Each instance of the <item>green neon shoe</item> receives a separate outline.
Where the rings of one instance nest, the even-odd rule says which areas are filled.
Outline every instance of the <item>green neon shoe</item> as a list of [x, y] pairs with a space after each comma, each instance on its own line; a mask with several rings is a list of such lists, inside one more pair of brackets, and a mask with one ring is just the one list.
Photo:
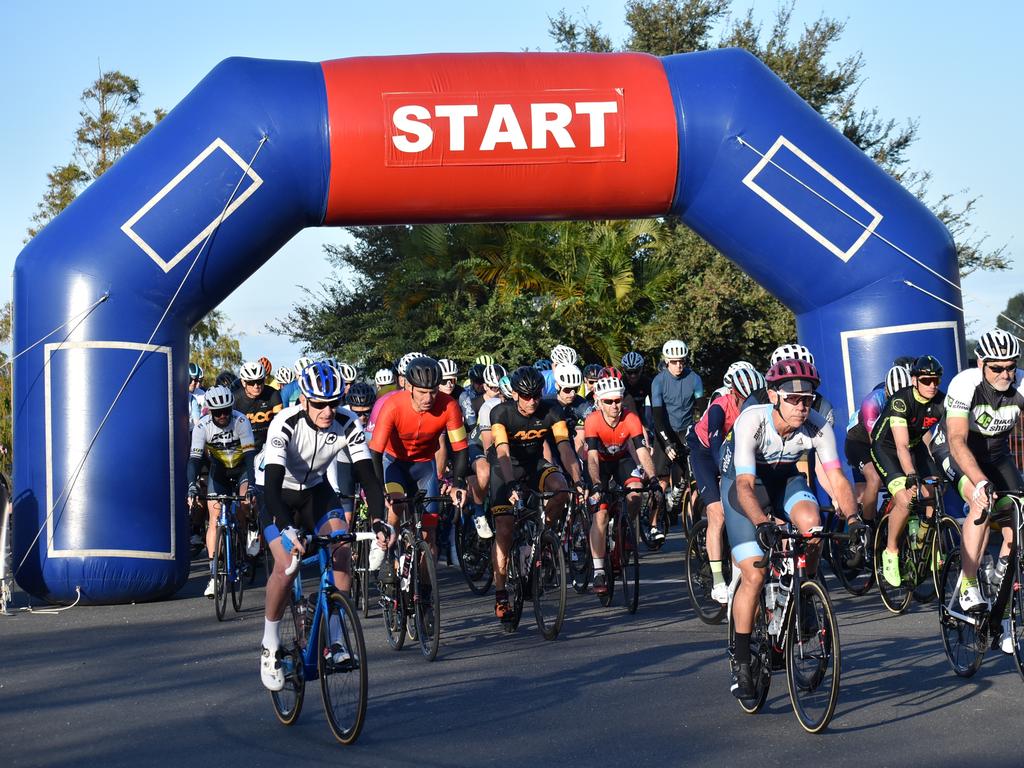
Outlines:
[[888, 550], [883, 550], [882, 555], [883, 576], [886, 582], [894, 588], [900, 587], [902, 583], [900, 574], [898, 554], [889, 552]]

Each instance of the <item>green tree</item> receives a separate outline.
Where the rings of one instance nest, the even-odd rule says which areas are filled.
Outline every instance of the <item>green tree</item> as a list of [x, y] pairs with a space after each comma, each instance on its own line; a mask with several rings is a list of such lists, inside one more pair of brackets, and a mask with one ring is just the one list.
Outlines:
[[210, 386], [218, 373], [224, 370], [230, 370], [236, 373], [242, 362], [242, 356], [238, 340], [232, 336], [232, 330], [221, 311], [213, 310], [193, 327], [190, 337], [190, 362], [197, 362], [203, 369], [205, 376], [205, 385]]
[[1020, 338], [1024, 338], [1024, 292], [1014, 295], [1009, 299], [1006, 307], [996, 321], [997, 327], [1005, 330]]
[[153, 111], [152, 119], [147, 118], [140, 105], [142, 95], [138, 80], [118, 71], [103, 72], [81, 95], [80, 123], [76, 131], [72, 159], [66, 164], [58, 165], [47, 175], [48, 185], [32, 219], [34, 225], [28, 229], [29, 238], [34, 237], [46, 224], [67, 207], [86, 186], [105, 172], [165, 116], [165, 111], [159, 108]]

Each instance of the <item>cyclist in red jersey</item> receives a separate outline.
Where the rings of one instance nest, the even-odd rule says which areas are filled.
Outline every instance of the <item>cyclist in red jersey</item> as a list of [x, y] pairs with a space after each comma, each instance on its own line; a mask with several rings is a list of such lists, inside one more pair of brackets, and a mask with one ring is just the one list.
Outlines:
[[[612, 478], [629, 491], [626, 496], [626, 509], [632, 520], [639, 514], [641, 499], [638, 491], [644, 479], [656, 477], [654, 464], [644, 436], [644, 428], [637, 414], [623, 411], [624, 384], [620, 378], [606, 377], [596, 381], [594, 394], [597, 409], [586, 418], [584, 425], [584, 440], [587, 446], [587, 469], [593, 487], [588, 502], [596, 508], [590, 533], [590, 540], [594, 571], [594, 590], [598, 595], [607, 593], [607, 580], [604, 565], [608, 519], [608, 505], [601, 500], [601, 492]], [[654, 488], [661, 492], [660, 484], [654, 483]], [[638, 469], [637, 460], [643, 470]]]

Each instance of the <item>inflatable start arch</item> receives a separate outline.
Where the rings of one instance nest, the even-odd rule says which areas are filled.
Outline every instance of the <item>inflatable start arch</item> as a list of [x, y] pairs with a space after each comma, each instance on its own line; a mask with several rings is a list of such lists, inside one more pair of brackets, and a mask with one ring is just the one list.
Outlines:
[[[217, 67], [145, 138], [27, 245], [16, 264], [14, 365], [15, 469], [14, 561], [17, 581], [27, 592], [51, 601], [120, 602], [169, 596], [187, 580], [189, 558], [183, 469], [189, 448], [186, 402], [189, 329], [304, 226], [327, 225], [630, 217], [675, 214], [796, 312], [800, 339], [816, 353], [839, 424], [898, 354], [936, 353], [950, 372], [958, 368], [963, 327], [946, 301], [957, 303], [958, 268], [950, 235], [922, 204], [882, 171], [751, 55], [735, 49], [658, 58], [640, 54], [468, 54], [346, 59], [319, 64], [229, 58]], [[928, 266], [910, 262], [895, 245]]]

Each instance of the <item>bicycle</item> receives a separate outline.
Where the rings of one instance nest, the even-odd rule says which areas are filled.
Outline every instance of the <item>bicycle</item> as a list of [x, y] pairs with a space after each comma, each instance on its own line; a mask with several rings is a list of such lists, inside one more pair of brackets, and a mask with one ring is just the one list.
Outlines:
[[[297, 721], [304, 701], [305, 681], [319, 678], [325, 711], [331, 731], [340, 743], [350, 745], [358, 738], [365, 718], [368, 684], [365, 643], [358, 617], [349, 599], [333, 585], [333, 548], [342, 544], [376, 539], [375, 533], [338, 532], [327, 535], [307, 536], [306, 541], [316, 545], [316, 551], [301, 558], [296, 552], [286, 572], [289, 576], [302, 566], [317, 565], [320, 578], [317, 593], [303, 599], [301, 577], [295, 578], [292, 589], [287, 593], [285, 615], [280, 623], [281, 633], [280, 662], [285, 681], [284, 689], [271, 693], [276, 716], [283, 725], [291, 726]], [[341, 640], [350, 657], [336, 662], [334, 644]], [[336, 617], [340, 632], [331, 639], [331, 620]]]
[[503, 623], [506, 632], [514, 632], [520, 623], [524, 601], [527, 596], [532, 598], [537, 626], [546, 640], [556, 640], [563, 623], [567, 596], [566, 570], [562, 547], [556, 534], [545, 526], [543, 502], [555, 496], [557, 492], [538, 492], [524, 488], [523, 492], [532, 503], [527, 503], [521, 496], [513, 506], [514, 527], [507, 563], [506, 589], [508, 594], [510, 610]]
[[[359, 539], [352, 548], [352, 562], [351, 566], [352, 584], [352, 593], [354, 597], [356, 609], [361, 611], [363, 618], [368, 618], [370, 605], [369, 592], [370, 580], [369, 561], [370, 549], [373, 543], [370, 539]], [[365, 500], [360, 493], [353, 497], [352, 530], [358, 533], [366, 533], [371, 531], [371, 525]]]
[[226, 495], [210, 494], [206, 500], [219, 502], [220, 506], [215, 537], [214, 558], [215, 562], [214, 571], [214, 604], [217, 620], [222, 621], [226, 612], [227, 600], [227, 592], [230, 587], [232, 605], [235, 612], [241, 611], [246, 578], [252, 567], [245, 559], [245, 531], [237, 524], [236, 505], [246, 499], [237, 495]]
[[[950, 551], [959, 545], [961, 528], [959, 523], [944, 511], [943, 497], [945, 484], [941, 478], [932, 476], [920, 479], [915, 497], [911, 503], [910, 517], [899, 539], [898, 561], [902, 582], [895, 588], [885, 580], [883, 574], [882, 553], [887, 547], [890, 515], [894, 501], [890, 499], [883, 509], [875, 532], [873, 552], [873, 570], [882, 601], [887, 610], [897, 615], [906, 611], [912, 599], [928, 604], [938, 593], [942, 567]], [[919, 533], [929, 507], [934, 511], [923, 538]], [[932, 491], [930, 498], [922, 496], [922, 486], [929, 486]]]
[[[708, 522], [706, 517], [693, 524], [688, 540], [685, 560], [687, 588], [691, 604], [700, 620], [707, 624], [720, 624], [726, 615], [727, 606], [713, 599], [711, 595], [714, 584], [706, 543]], [[721, 534], [721, 551], [722, 577], [727, 584], [732, 580], [732, 565], [731, 550], [726, 529], [723, 522]]]
[[[778, 531], [779, 546], [771, 548], [756, 565], [768, 568], [755, 610], [754, 624], [750, 639], [751, 669], [755, 690], [754, 698], [738, 700], [741, 707], [748, 715], [758, 712], [766, 702], [772, 672], [785, 669], [791, 705], [797, 720], [807, 732], [818, 733], [825, 729], [833, 716], [838, 697], [841, 672], [840, 642], [834, 610], [824, 586], [807, 571], [807, 548], [816, 540], [840, 539], [849, 535], [819, 530], [804, 534], [793, 531], [789, 529]], [[741, 570], [735, 567], [730, 584], [728, 609], [729, 623], [728, 651], [731, 664], [735, 666], [735, 625], [732, 611], [735, 592], [741, 580]]]
[[[961, 574], [961, 557], [959, 547], [951, 551], [942, 571], [939, 595], [939, 615], [944, 649], [954, 671], [960, 677], [972, 677], [979, 668], [987, 651], [996, 649], [1001, 640], [1003, 618], [1008, 618], [1013, 647], [1013, 657], [1019, 673], [1024, 680], [1024, 597], [1021, 587], [1024, 582], [1024, 569], [1020, 556], [1020, 543], [1024, 534], [1024, 494], [1016, 492], [1005, 492], [991, 495], [989, 506], [974, 524], [979, 525], [988, 523], [1010, 525], [1013, 536], [1005, 571], [997, 583], [988, 583], [979, 569], [979, 586], [987, 603], [980, 611], [965, 612], [960, 608], [959, 601]], [[993, 511], [993, 503], [996, 496], [1011, 500], [1007, 509]]]
[[477, 595], [486, 595], [493, 581], [492, 554], [492, 539], [481, 539], [478, 535], [474, 519], [467, 509], [457, 510], [453, 523], [456, 548], [461, 571], [471, 592]]
[[639, 537], [639, 518], [630, 520], [626, 506], [626, 490], [612, 479], [608, 484], [604, 494], [608, 507], [608, 517], [606, 533], [606, 551], [607, 566], [605, 570], [606, 576], [607, 591], [599, 596], [602, 606], [607, 607], [613, 603], [616, 579], [622, 582], [623, 605], [631, 615], [637, 611], [639, 600], [639, 556], [637, 544]]
[[579, 595], [587, 591], [592, 575], [592, 559], [589, 540], [591, 520], [590, 513], [585, 502], [575, 493], [571, 493], [562, 524], [557, 534], [563, 551], [563, 559], [566, 563], [569, 577], [573, 588]]
[[[399, 526], [397, 540], [386, 556], [386, 565], [398, 561], [398, 573], [391, 573], [387, 581], [378, 579], [380, 600], [388, 643], [397, 652], [403, 648], [407, 633], [411, 640], [418, 641], [424, 658], [432, 662], [438, 654], [441, 610], [435, 558], [427, 541], [423, 538], [425, 505], [429, 503], [446, 503], [450, 499], [446, 496], [427, 497], [421, 489], [416, 495], [392, 498], [392, 503], [405, 503], [406, 512]], [[408, 513], [411, 504], [412, 514]]]
[[[859, 596], [866, 594], [875, 583], [874, 553], [875, 520], [864, 520], [865, 526], [859, 536], [846, 540], [829, 540], [823, 549], [823, 553], [838, 581], [849, 594]], [[825, 529], [834, 532], [843, 532], [847, 525], [846, 520], [832, 507], [822, 507]]]

